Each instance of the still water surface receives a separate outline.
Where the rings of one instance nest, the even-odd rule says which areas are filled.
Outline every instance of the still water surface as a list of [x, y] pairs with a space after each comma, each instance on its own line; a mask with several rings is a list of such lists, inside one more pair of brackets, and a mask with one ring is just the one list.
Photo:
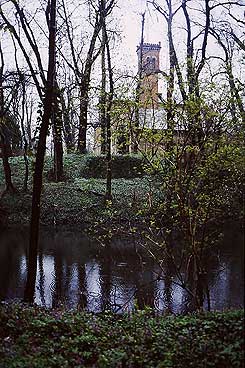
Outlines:
[[[148, 305], [160, 311], [170, 311], [176, 313], [184, 312], [188, 307], [187, 296], [184, 290], [175, 283], [176, 279], [170, 269], [166, 269], [163, 277], [159, 277], [159, 270], [157, 265], [138, 248], [134, 241], [114, 241], [109, 248], [103, 247], [90, 240], [81, 233], [72, 231], [58, 231], [42, 229], [38, 258], [38, 270], [36, 283], [35, 300], [37, 304], [49, 307], [55, 307], [63, 304], [69, 308], [81, 307], [96, 312], [109, 308], [114, 311], [128, 311], [133, 309], [136, 304], [140, 307]], [[243, 240], [241, 231], [235, 231], [228, 228], [225, 234], [224, 240], [219, 249], [211, 258], [209, 262], [209, 283], [212, 309], [220, 309], [243, 306], [244, 294], [244, 281]], [[11, 228], [0, 232], [0, 300], [10, 301], [23, 298], [26, 275], [28, 240], [28, 233], [26, 229], [20, 228]]]

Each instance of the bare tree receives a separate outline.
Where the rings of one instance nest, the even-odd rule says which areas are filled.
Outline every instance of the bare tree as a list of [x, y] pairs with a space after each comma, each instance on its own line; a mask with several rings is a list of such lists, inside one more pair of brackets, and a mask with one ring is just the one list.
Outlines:
[[[77, 55], [74, 43], [71, 23], [70, 23], [64, 0], [62, 0], [62, 5], [64, 13], [64, 21], [66, 26], [68, 41], [71, 49], [72, 63], [68, 64], [73, 69], [75, 76], [77, 85], [79, 86], [80, 109], [79, 118], [78, 141], [77, 150], [81, 153], [86, 153], [87, 149], [86, 145], [88, 122], [88, 114], [89, 96], [91, 73], [93, 64], [101, 53], [101, 49], [96, 50], [96, 44], [102, 28], [102, 17], [101, 12], [102, 4], [102, 0], [91, 0], [89, 3], [94, 13], [94, 19], [92, 25], [93, 29], [89, 44], [88, 50], [84, 61], [81, 66], [80, 55]], [[108, 16], [112, 11], [117, 0], [110, 0], [105, 3], [104, 17]]]
[[[201, 30], [194, 35], [193, 34], [193, 24], [189, 12], [187, 0], [183, 0], [180, 5], [177, 5], [173, 10], [173, 6], [172, 0], [165, 2], [165, 5], [161, 6], [157, 1], [153, 0], [152, 4], [156, 10], [162, 14], [167, 23], [168, 31], [170, 70], [170, 74], [168, 78], [168, 89], [167, 104], [171, 108], [168, 112], [168, 118], [170, 122], [172, 119], [171, 112], [173, 102], [174, 70], [177, 76], [177, 81], [187, 116], [190, 134], [193, 142], [202, 145], [202, 140], [203, 136], [202, 127], [200, 121], [200, 110], [196, 109], [194, 115], [192, 108], [193, 104], [197, 104], [200, 99], [200, 93], [199, 78], [205, 64], [208, 37], [210, 26], [210, 15], [211, 13], [210, 0], [205, 0], [204, 5], [205, 9], [204, 14], [204, 24]], [[186, 71], [187, 81], [186, 86], [184, 80], [183, 73], [180, 66], [180, 61], [177, 54], [174, 42], [172, 19], [181, 8], [185, 17], [186, 29]], [[193, 44], [202, 37], [200, 52], [195, 53], [196, 50]]]
[[[42, 60], [36, 37], [32, 29], [31, 24], [24, 10], [20, 6], [18, 2], [11, 0], [10, 1], [14, 7], [15, 13], [15, 18], [19, 27], [24, 33], [25, 37], [32, 52], [33, 58], [27, 53], [26, 46], [22, 38], [17, 29], [6, 16], [1, 6], [0, 7], [0, 14], [4, 22], [7, 26], [10, 31], [12, 36], [18, 44], [22, 52], [30, 71], [40, 99], [42, 104], [44, 102], [44, 98], [43, 91], [45, 88], [47, 82], [45, 74], [45, 71]], [[56, 126], [61, 124], [53, 118], [54, 129], [53, 127], [54, 143], [55, 152], [54, 169], [54, 176], [57, 182], [63, 180], [63, 157], [62, 134], [62, 128]], [[57, 112], [58, 108], [56, 103], [58, 100], [54, 100], [53, 109], [54, 107], [53, 117], [57, 116]], [[49, 16], [46, 10], [46, 20], [49, 21]], [[37, 72], [33, 65], [34, 65], [35, 60], [38, 70]]]
[[[245, 22], [234, 17], [231, 12], [230, 5], [228, 8], [228, 13], [232, 18], [233, 24], [226, 19], [223, 22], [214, 20], [212, 26], [210, 30], [211, 35], [215, 38], [223, 53], [223, 57], [215, 55], [214, 58], [220, 60], [222, 65], [225, 67], [225, 73], [226, 73], [230, 89], [231, 100], [230, 104], [232, 117], [234, 122], [237, 122], [238, 119], [237, 108], [241, 117], [243, 124], [245, 124], [245, 116], [244, 105], [242, 99], [240, 95], [239, 86], [242, 86], [244, 89], [244, 84], [236, 78], [234, 74], [234, 55], [236, 50], [244, 52], [245, 50], [244, 42], [241, 37], [237, 35], [239, 31], [239, 25], [240, 21], [244, 27]], [[235, 26], [237, 34], [234, 31]], [[240, 5], [236, 4], [238, 6]], [[242, 35], [242, 29], [241, 32]]]

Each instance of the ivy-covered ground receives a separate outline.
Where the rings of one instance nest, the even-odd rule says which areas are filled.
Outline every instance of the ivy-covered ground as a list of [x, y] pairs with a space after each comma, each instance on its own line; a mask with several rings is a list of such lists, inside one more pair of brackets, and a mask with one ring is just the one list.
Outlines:
[[138, 311], [131, 315], [115, 315], [108, 313], [97, 315], [79, 311], [46, 310], [38, 307], [30, 307], [19, 305], [1, 305], [0, 306], [0, 368], [14, 368], [21, 367], [25, 368], [78, 367], [94, 367], [109, 368], [118, 367], [187, 368], [191, 367], [196, 368], [239, 368], [243, 367], [243, 330], [244, 314], [243, 310], [237, 311], [203, 313], [181, 316], [154, 316], [150, 310]]
[[[64, 163], [65, 177], [63, 182], [56, 183], [50, 179], [50, 171], [52, 167], [52, 159], [47, 156], [45, 164], [43, 190], [42, 194], [41, 223], [48, 225], [72, 225], [77, 225], [82, 228], [97, 229], [101, 232], [109, 226], [113, 232], [113, 226], [120, 232], [125, 228], [133, 230], [135, 224], [142, 224], [145, 220], [145, 210], [149, 213], [155, 201], [159, 201], [160, 193], [155, 187], [152, 191], [155, 182], [154, 178], [143, 174], [143, 165], [141, 157], [119, 156], [114, 158], [113, 169], [114, 177], [112, 181], [112, 189], [113, 201], [105, 203], [104, 195], [106, 186], [104, 157], [99, 156], [79, 155], [73, 154], [64, 157]], [[5, 194], [0, 202], [1, 210], [7, 224], [25, 224], [29, 223], [31, 205], [32, 173], [33, 164], [30, 158], [30, 178], [27, 193], [23, 192], [24, 172], [24, 161], [23, 157], [10, 158], [13, 182], [17, 190], [15, 194]], [[0, 192], [4, 190], [4, 176], [1, 161], [0, 164]]]

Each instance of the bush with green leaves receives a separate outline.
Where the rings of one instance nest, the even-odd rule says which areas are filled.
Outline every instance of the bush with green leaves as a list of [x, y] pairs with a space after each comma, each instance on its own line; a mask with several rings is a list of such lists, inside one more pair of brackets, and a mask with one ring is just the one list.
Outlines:
[[28, 307], [20, 305], [0, 305], [0, 366], [11, 368], [17, 367], [22, 368], [61, 367], [91, 367], [106, 368], [135, 367], [202, 368], [243, 368], [243, 333], [244, 311], [233, 311], [193, 314], [185, 316], [155, 316], [150, 309], [136, 312], [130, 315], [116, 315], [107, 312], [97, 315], [81, 311], [46, 310], [38, 307]]
[[[143, 166], [144, 164], [142, 156], [138, 155], [116, 155], [112, 157], [112, 178], [132, 178], [141, 176], [144, 174], [144, 170]], [[104, 155], [96, 156], [91, 155], [87, 157], [85, 166], [82, 171], [81, 176], [88, 178], [106, 178], [106, 159]]]
[[[241, 144], [239, 132], [231, 134], [224, 133], [217, 136], [211, 131], [198, 144], [190, 141], [188, 135], [184, 135], [180, 141], [167, 147], [165, 151], [161, 151], [158, 155], [148, 158], [148, 173], [156, 175], [160, 184], [162, 194], [161, 201], [157, 202], [151, 217], [150, 230], [147, 238], [151, 238], [154, 248], [153, 254], [160, 262], [163, 258], [167, 258], [174, 268], [180, 284], [192, 297], [194, 306], [202, 308], [205, 296], [209, 299], [209, 292], [207, 287], [206, 266], [207, 252], [219, 241], [222, 234], [222, 224], [229, 218], [241, 220], [243, 208], [242, 204], [243, 160], [243, 148]], [[152, 239], [154, 232], [161, 233], [161, 238]], [[179, 248], [179, 254], [176, 254], [176, 243], [183, 246]]]

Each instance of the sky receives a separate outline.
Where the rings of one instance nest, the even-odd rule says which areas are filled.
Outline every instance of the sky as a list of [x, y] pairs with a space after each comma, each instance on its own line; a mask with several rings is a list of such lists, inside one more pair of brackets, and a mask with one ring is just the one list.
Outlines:
[[[118, 5], [113, 11], [112, 29], [116, 25], [121, 33], [121, 41], [116, 42], [113, 52], [115, 57], [113, 61], [115, 66], [119, 69], [128, 68], [135, 76], [137, 72], [137, 59], [136, 48], [140, 41], [141, 33], [141, 25], [142, 13], [146, 10], [145, 19], [144, 42], [156, 43], [161, 42], [162, 48], [160, 54], [160, 69], [168, 72], [168, 53], [167, 46], [168, 42], [167, 38], [166, 23], [164, 19], [151, 5], [147, 4], [147, 0], [118, 0]], [[182, 12], [176, 16], [177, 24], [175, 27], [175, 35], [178, 35], [174, 39], [175, 44], [178, 54], [183, 56], [186, 50], [185, 46], [186, 33], [184, 29], [180, 27], [181, 22], [183, 25], [183, 17]], [[22, 4], [26, 4], [26, 9], [32, 12], [36, 5], [47, 0], [21, 0]], [[86, 34], [86, 27], [82, 26], [84, 19], [84, 14], [79, 13], [75, 7], [76, 18], [80, 29], [81, 35]], [[42, 42], [42, 35], [37, 28], [37, 34], [39, 34], [40, 40], [38, 44], [41, 50], [44, 60], [47, 56], [46, 39]], [[210, 51], [216, 54], [214, 41], [209, 36], [209, 42], [213, 43]], [[13, 53], [10, 51], [8, 55], [9, 64], [13, 63]], [[37, 21], [40, 21], [44, 14], [43, 10], [37, 15]], [[194, 0], [189, 4], [202, 4], [202, 1]], [[72, 1], [66, 0], [67, 6], [72, 6]], [[159, 0], [159, 4], [164, 4], [164, 0]], [[217, 0], [219, 3], [226, 0]], [[46, 24], [42, 27], [46, 29]], [[212, 3], [216, 0], [210, 0]], [[179, 0], [175, 4], [181, 2]]]
[[[136, 48], [140, 41], [141, 35], [141, 29], [142, 13], [146, 11], [145, 17], [144, 38], [144, 42], [155, 43], [161, 42], [163, 46], [166, 39], [166, 34], [164, 34], [164, 21], [153, 9], [146, 6], [146, 0], [131, 0], [125, 1], [125, 0], [120, 2], [120, 6], [121, 20], [120, 20], [122, 32], [122, 42], [121, 49], [123, 50], [123, 54], [128, 55], [128, 59], [132, 67], [137, 70], [137, 59]], [[160, 56], [161, 64], [165, 62], [163, 57], [164, 53], [162, 49]]]
[[[162, 48], [160, 54], [160, 69], [164, 71], [168, 72], [168, 51], [167, 47], [168, 43], [166, 25], [166, 23], [162, 15], [155, 11], [152, 6], [146, 6], [147, 0], [118, 0], [118, 7], [113, 10], [113, 17], [111, 25], [112, 29], [116, 25], [121, 33], [121, 41], [116, 42], [113, 51], [113, 64], [119, 71], [124, 69], [129, 71], [131, 75], [136, 75], [138, 67], [136, 48], [139, 45], [141, 36], [141, 25], [142, 13], [146, 10], [145, 19], [144, 42], [155, 43], [161, 42]], [[181, 11], [176, 18], [177, 23], [174, 29], [175, 35], [174, 40], [178, 55], [185, 57], [186, 47], [185, 48], [186, 33], [183, 27], [183, 15]], [[35, 29], [35, 33], [39, 39], [38, 43], [44, 60], [47, 60], [47, 40], [41, 33], [37, 22], [43, 23], [43, 29], [46, 29], [45, 19], [43, 9], [37, 15], [37, 20], [36, 24], [32, 23]], [[88, 22], [83, 23], [86, 17], [83, 13], [79, 12], [75, 7], [76, 22], [79, 27], [78, 40], [81, 44], [81, 36], [86, 36]], [[7, 59], [5, 63], [14, 68], [14, 62], [13, 51], [10, 50], [12, 42], [8, 36], [8, 43], [5, 49]], [[33, 14], [33, 8], [41, 2], [45, 3], [47, 0], [19, 0], [26, 5], [26, 9]], [[208, 52], [217, 56], [217, 47], [211, 37], [209, 37], [210, 46]], [[159, 92], [166, 96], [166, 82], [163, 77], [159, 82]], [[94, 81], [98, 86], [98, 81], [100, 77], [100, 58], [98, 58], [97, 65], [97, 73], [94, 73]], [[203, 4], [203, 0], [192, 0], [189, 4]], [[71, 6], [72, 0], [66, 0], [67, 6]], [[237, 71], [242, 70], [242, 66], [238, 62]], [[159, 3], [164, 4], [164, 0], [159, 0]], [[181, 0], [175, 0], [176, 4], [181, 2]], [[69, 47], [65, 48], [69, 54]], [[226, 0], [217, 0], [219, 3]], [[193, 15], [191, 19], [197, 20]], [[19, 56], [23, 59], [20, 51]], [[211, 0], [212, 3], [216, 0]]]

